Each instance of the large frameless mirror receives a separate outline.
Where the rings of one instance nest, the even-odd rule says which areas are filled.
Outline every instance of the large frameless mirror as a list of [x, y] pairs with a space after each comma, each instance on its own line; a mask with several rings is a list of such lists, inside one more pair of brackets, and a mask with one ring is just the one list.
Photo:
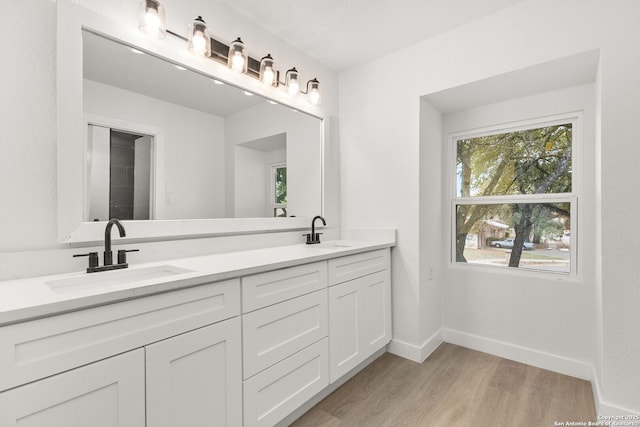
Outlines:
[[246, 76], [248, 90], [239, 87], [238, 80], [222, 71], [223, 79], [216, 75], [217, 66], [192, 60], [178, 45], [178, 41], [164, 40], [162, 46], [145, 39], [138, 32], [65, 1], [59, 1], [58, 45], [66, 46], [59, 52], [58, 75], [59, 136], [58, 141], [59, 234], [62, 241], [75, 242], [98, 240], [100, 223], [114, 217], [127, 221], [140, 238], [158, 238], [227, 233], [294, 229], [304, 227], [312, 216], [322, 213], [322, 182], [324, 121], [317, 116], [259, 95], [262, 91]]

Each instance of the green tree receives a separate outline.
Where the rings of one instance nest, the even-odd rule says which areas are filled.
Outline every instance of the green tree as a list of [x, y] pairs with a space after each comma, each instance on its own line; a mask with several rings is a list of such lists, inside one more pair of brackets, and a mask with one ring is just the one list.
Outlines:
[[[458, 140], [457, 148], [458, 197], [527, 194], [563, 193], [571, 191], [571, 152], [572, 130], [571, 124], [559, 125]], [[535, 222], [551, 215], [559, 215], [562, 209], [553, 207], [549, 204], [519, 203], [512, 206], [511, 218], [515, 232], [514, 245], [508, 265], [516, 268], [519, 264], [524, 243], [529, 237]], [[464, 246], [468, 233], [480, 219], [496, 216], [505, 218], [504, 205], [463, 204], [458, 206], [456, 214], [457, 227], [456, 248], [456, 261], [465, 263]]]

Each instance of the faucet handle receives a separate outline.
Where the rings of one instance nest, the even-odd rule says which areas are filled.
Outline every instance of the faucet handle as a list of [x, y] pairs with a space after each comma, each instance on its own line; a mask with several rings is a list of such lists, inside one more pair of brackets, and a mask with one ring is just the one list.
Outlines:
[[139, 249], [125, 250], [121, 250], [123, 249], [117, 251], [117, 263], [120, 264], [126, 264], [127, 262], [126, 257], [126, 253], [129, 252], [139, 252]]
[[74, 254], [73, 257], [81, 257], [88, 256], [89, 258], [89, 269], [95, 268], [98, 267], [99, 263], [98, 252], [89, 252], [91, 253], [81, 254]]
[[302, 235], [307, 237], [306, 242], [306, 244], [316, 244], [320, 243], [320, 239], [319, 236], [324, 233], [318, 233], [312, 234], [314, 233], [307, 233], [309, 234], [304, 234]]

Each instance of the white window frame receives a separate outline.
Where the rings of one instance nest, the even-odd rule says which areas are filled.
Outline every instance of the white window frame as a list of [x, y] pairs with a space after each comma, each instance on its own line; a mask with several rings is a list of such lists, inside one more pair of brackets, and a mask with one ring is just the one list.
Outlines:
[[[276, 197], [275, 191], [276, 179], [276, 170], [283, 167], [287, 168], [287, 162], [282, 162], [280, 163], [276, 163], [271, 165], [270, 172], [270, 177], [269, 181], [270, 189], [270, 202], [271, 208], [270, 213], [273, 218], [276, 209], [281, 208], [286, 209], [288, 204], [275, 203]], [[288, 170], [287, 173], [288, 176]]]
[[[583, 137], [582, 132], [583, 120], [581, 110], [568, 113], [529, 119], [474, 129], [449, 133], [448, 142], [450, 147], [448, 175], [450, 200], [450, 266], [457, 268], [468, 268], [495, 271], [526, 273], [538, 275], [558, 275], [562, 277], [577, 278], [579, 271], [577, 259], [579, 236], [577, 231], [578, 223], [578, 198], [581, 193], [582, 171], [582, 145]], [[572, 191], [568, 193], [557, 193], [522, 195], [473, 196], [467, 197], [458, 197], [457, 178], [457, 141], [465, 139], [519, 131], [563, 124], [572, 123]], [[456, 206], [461, 205], [528, 203], [556, 203], [563, 202], [570, 203], [571, 216], [570, 221], [571, 236], [570, 269], [569, 273], [531, 269], [524, 267], [513, 268], [501, 266], [459, 262], [456, 261], [456, 246], [457, 230]]]

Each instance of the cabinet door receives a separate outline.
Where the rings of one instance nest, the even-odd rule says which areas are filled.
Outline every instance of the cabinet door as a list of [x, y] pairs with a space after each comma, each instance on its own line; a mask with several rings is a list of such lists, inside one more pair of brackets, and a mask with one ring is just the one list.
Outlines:
[[390, 274], [389, 270], [385, 270], [336, 285], [329, 288], [329, 312], [330, 324], [329, 328], [330, 346], [330, 379], [332, 383], [362, 362], [368, 357], [386, 345], [391, 340], [391, 301]]
[[242, 426], [242, 381], [241, 376], [240, 317], [228, 320], [164, 340], [146, 347], [147, 415], [147, 427], [172, 426]]
[[391, 341], [391, 301], [390, 270], [385, 270], [362, 278], [360, 283], [362, 294], [362, 335], [363, 355], [365, 359]]
[[63, 426], [68, 427], [140, 427], [145, 425], [145, 417], [144, 350], [140, 349], [107, 359], [0, 393], [0, 426], [43, 427]]
[[329, 310], [330, 364], [330, 381], [333, 382], [365, 359], [361, 356], [361, 337], [360, 322], [362, 306], [362, 293], [360, 289], [360, 283], [357, 279], [329, 288]]

